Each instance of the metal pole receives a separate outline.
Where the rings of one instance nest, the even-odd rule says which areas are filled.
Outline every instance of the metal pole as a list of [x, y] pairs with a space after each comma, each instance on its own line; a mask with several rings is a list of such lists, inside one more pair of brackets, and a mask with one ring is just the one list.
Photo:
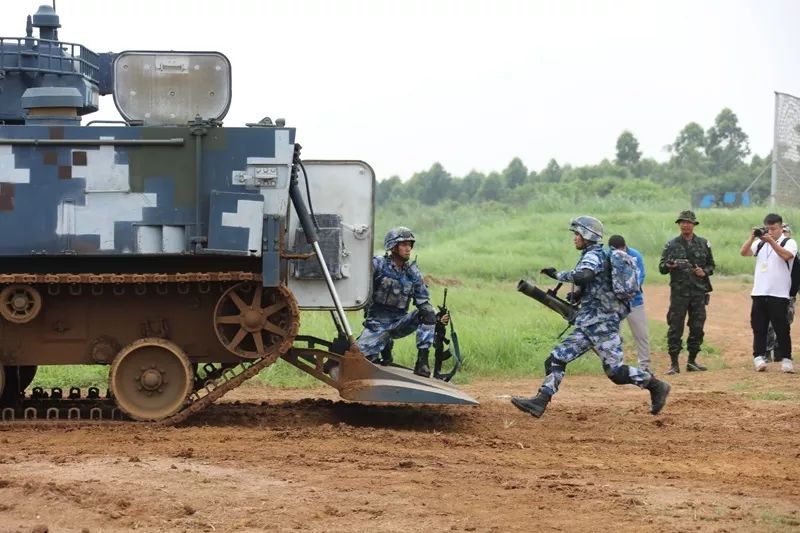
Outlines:
[[164, 139], [22, 139], [0, 138], [0, 145], [21, 145], [44, 146], [54, 145], [57, 146], [122, 146], [184, 146], [184, 139], [180, 138]]
[[340, 321], [349, 340], [353, 341], [353, 334], [347, 319], [331, 277], [320, 248], [318, 242], [316, 241], [312, 243], [317, 258], [322, 268], [326, 283], [334, 303]]
[[291, 172], [289, 193], [300, 223], [306, 237], [306, 242], [312, 246], [324, 275], [325, 280], [341, 324], [351, 344], [355, 342], [350, 326], [331, 277], [319, 244], [316, 229], [303, 199], [298, 180], [297, 169], [300, 163], [300, 155], [301, 145], [295, 144], [294, 158]]
[[772, 155], [771, 183], [770, 200], [770, 205], [775, 205], [776, 201], [778, 173], [778, 168], [777, 161], [778, 155], [777, 151], [778, 135], [778, 122], [779, 102], [780, 94], [775, 91], [774, 122], [774, 133]]
[[203, 133], [197, 132], [193, 132], [195, 139], [195, 190], [196, 194], [195, 217], [195, 237], [199, 240], [195, 241], [195, 246], [197, 246], [202, 235], [201, 222], [201, 211], [202, 191], [201, 187], [202, 171], [202, 137]]

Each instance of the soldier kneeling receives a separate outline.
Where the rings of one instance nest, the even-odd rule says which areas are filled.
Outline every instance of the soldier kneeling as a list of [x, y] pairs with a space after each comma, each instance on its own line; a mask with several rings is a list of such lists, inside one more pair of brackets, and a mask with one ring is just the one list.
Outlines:
[[[415, 241], [414, 233], [404, 226], [389, 230], [384, 241], [385, 255], [373, 257], [373, 283], [372, 300], [365, 310], [364, 329], [357, 340], [360, 350], [371, 362], [391, 363], [393, 340], [407, 336], [416, 330], [416, 342], [418, 353], [414, 373], [421, 376], [430, 377], [429, 352], [434, 339], [434, 332], [437, 319], [436, 311], [429, 301], [430, 297], [421, 272], [415, 262], [409, 261]], [[414, 302], [416, 309], [408, 314], [410, 300]], [[439, 319], [446, 325], [450, 319], [446, 314]]]

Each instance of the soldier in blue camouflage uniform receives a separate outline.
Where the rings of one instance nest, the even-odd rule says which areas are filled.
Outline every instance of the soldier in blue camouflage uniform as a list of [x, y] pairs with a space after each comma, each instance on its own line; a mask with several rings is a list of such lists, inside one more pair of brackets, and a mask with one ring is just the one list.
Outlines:
[[551, 398], [557, 391], [565, 373], [565, 366], [592, 348], [600, 358], [606, 375], [616, 384], [633, 384], [650, 391], [651, 399], [651, 412], [656, 415], [664, 407], [670, 387], [667, 383], [657, 379], [649, 373], [623, 363], [622, 343], [619, 333], [621, 319], [628, 312], [625, 304], [617, 298], [612, 289], [610, 263], [601, 243], [603, 231], [602, 223], [594, 217], [582, 216], [571, 220], [569, 229], [574, 233], [574, 246], [582, 253], [574, 270], [558, 272], [553, 267], [545, 268], [541, 272], [561, 282], [570, 282], [577, 286], [580, 304], [573, 330], [560, 344], [555, 347], [545, 362], [546, 377], [536, 396], [529, 398], [513, 397], [511, 401], [518, 408], [538, 418], [543, 414]]
[[[430, 378], [429, 351], [434, 339], [434, 331], [438, 315], [429, 301], [430, 297], [421, 272], [415, 262], [408, 262], [416, 239], [413, 232], [404, 226], [389, 230], [384, 241], [385, 255], [373, 257], [373, 287], [371, 303], [365, 309], [364, 329], [357, 341], [360, 350], [371, 362], [377, 362], [380, 354], [382, 364], [391, 364], [393, 340], [407, 336], [416, 331], [416, 342], [418, 353], [414, 374]], [[408, 313], [409, 305], [412, 299], [417, 309]], [[449, 316], [445, 315], [438, 319], [446, 325], [449, 320]]]
[[696, 361], [704, 336], [704, 325], [706, 318], [706, 309], [712, 289], [709, 277], [714, 274], [715, 264], [710, 243], [694, 233], [695, 226], [699, 224], [693, 211], [686, 210], [681, 212], [675, 222], [679, 225], [681, 234], [668, 242], [664, 247], [659, 265], [659, 273], [670, 275], [670, 304], [667, 316], [668, 331], [667, 336], [671, 367], [665, 374], [670, 375], [680, 372], [679, 362], [684, 324], [688, 323], [689, 333], [686, 343], [688, 352], [687, 371], [705, 371], [706, 367], [701, 365]]

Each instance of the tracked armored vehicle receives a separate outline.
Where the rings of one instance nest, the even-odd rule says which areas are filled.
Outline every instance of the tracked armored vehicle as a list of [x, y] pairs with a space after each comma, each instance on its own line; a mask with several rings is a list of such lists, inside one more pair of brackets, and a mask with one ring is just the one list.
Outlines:
[[[96, 54], [82, 45], [58, 40], [59, 19], [53, 8], [44, 5], [28, 20], [25, 37], [0, 38], [0, 366], [0, 413], [3, 421], [58, 419], [128, 419], [174, 423], [185, 419], [281, 358], [339, 390], [343, 398], [361, 401], [443, 403], [475, 403], [469, 396], [438, 380], [421, 378], [401, 367], [372, 365], [356, 349], [345, 311], [360, 309], [370, 300], [374, 175], [369, 165], [360, 161], [301, 161], [296, 129], [266, 118], [241, 128], [221, 126], [231, 101], [231, 64], [221, 53], [142, 51]], [[108, 391], [70, 387], [27, 390], [41, 365], [109, 365]], [[330, 340], [297, 335], [302, 312], [330, 312], [335, 332]], [[82, 123], [82, 118], [98, 109], [99, 95], [111, 94], [123, 120]]]

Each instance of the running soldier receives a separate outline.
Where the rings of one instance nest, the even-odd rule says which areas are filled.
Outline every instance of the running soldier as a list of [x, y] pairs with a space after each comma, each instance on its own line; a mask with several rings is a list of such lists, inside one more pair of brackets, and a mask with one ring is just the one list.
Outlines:
[[675, 222], [679, 225], [681, 234], [668, 242], [664, 248], [659, 265], [660, 274], [670, 274], [670, 304], [667, 316], [668, 331], [667, 336], [671, 367], [665, 374], [670, 375], [680, 373], [679, 354], [681, 350], [684, 321], [688, 320], [689, 333], [686, 344], [688, 352], [687, 371], [704, 371], [708, 369], [696, 361], [704, 336], [704, 325], [706, 318], [706, 308], [712, 288], [709, 278], [714, 272], [715, 266], [710, 243], [694, 233], [695, 226], [699, 224], [693, 211], [687, 210], [681, 212]]
[[566, 365], [592, 348], [600, 358], [605, 372], [611, 381], [618, 385], [633, 384], [651, 392], [651, 414], [657, 414], [664, 408], [670, 389], [669, 384], [657, 379], [649, 373], [623, 363], [623, 353], [619, 332], [621, 319], [628, 312], [625, 304], [617, 298], [612, 289], [611, 265], [601, 243], [603, 231], [602, 223], [594, 217], [581, 216], [571, 221], [569, 228], [574, 234], [574, 247], [582, 253], [574, 270], [558, 272], [552, 267], [542, 269], [542, 273], [561, 282], [571, 282], [578, 287], [580, 307], [576, 317], [573, 331], [554, 349], [545, 361], [545, 379], [534, 398], [513, 397], [511, 401], [518, 408], [536, 417], [541, 417], [564, 377]]
[[[392, 351], [393, 340], [407, 336], [415, 332], [418, 352], [414, 373], [424, 377], [430, 377], [429, 352], [434, 339], [434, 332], [437, 319], [436, 311], [429, 301], [430, 297], [421, 272], [415, 262], [409, 262], [415, 241], [414, 233], [404, 226], [390, 229], [384, 240], [385, 255], [373, 257], [373, 285], [372, 300], [365, 310], [364, 329], [357, 340], [360, 350], [371, 361], [387, 365], [393, 361]], [[446, 314], [438, 319], [445, 325], [450, 321]], [[407, 313], [412, 299], [416, 307], [414, 311]]]

